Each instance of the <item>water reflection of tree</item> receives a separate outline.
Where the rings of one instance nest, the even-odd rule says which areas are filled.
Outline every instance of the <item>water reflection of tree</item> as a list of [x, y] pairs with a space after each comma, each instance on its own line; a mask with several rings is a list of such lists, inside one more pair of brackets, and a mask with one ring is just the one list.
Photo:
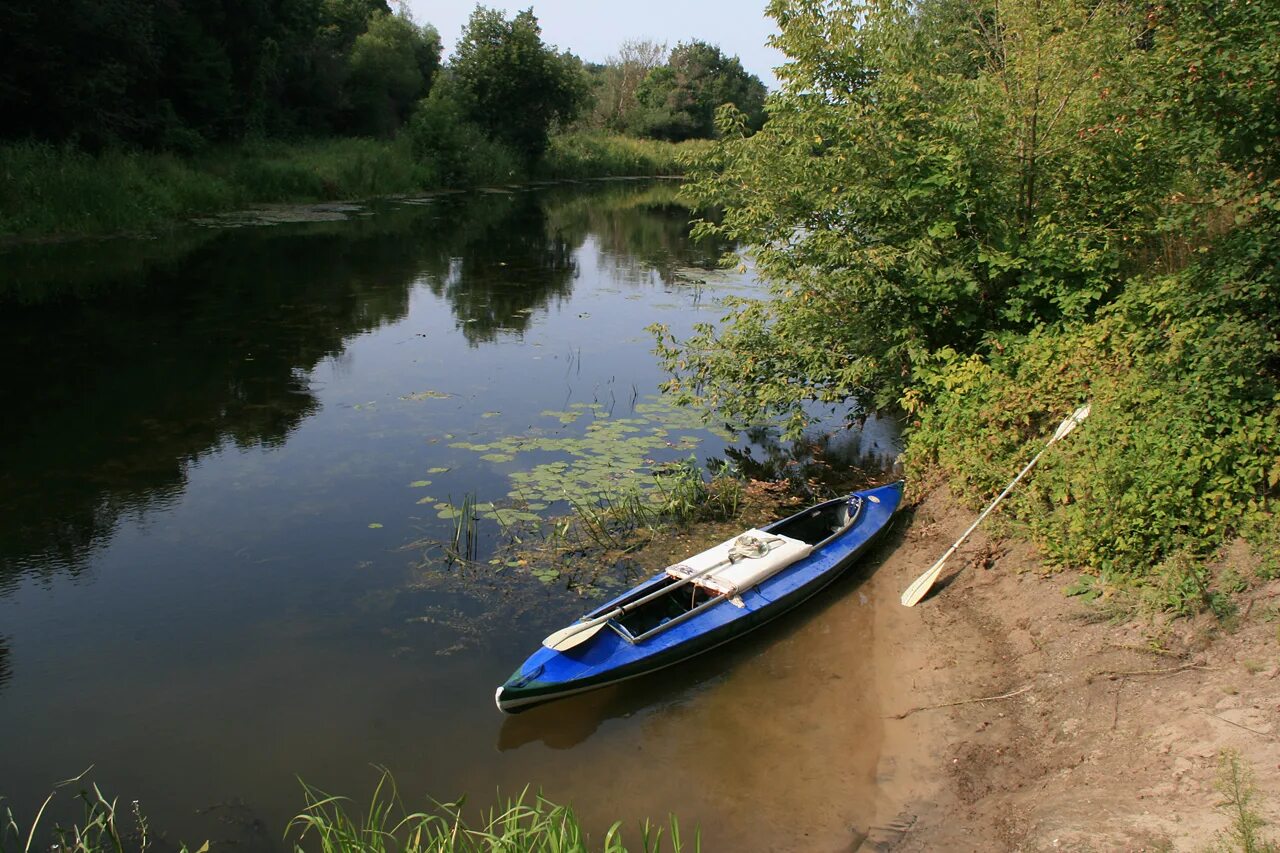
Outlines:
[[197, 233], [159, 241], [9, 251], [2, 261], [13, 277], [0, 291], [0, 360], [6, 367], [0, 424], [0, 596], [13, 588], [20, 576], [83, 572], [91, 550], [108, 539], [122, 516], [164, 507], [181, 497], [190, 465], [219, 448], [279, 447], [317, 406], [307, 375], [324, 359], [340, 356], [353, 336], [405, 317], [413, 284], [421, 280], [449, 302], [466, 339], [476, 345], [505, 333], [522, 334], [535, 312], [570, 294], [576, 272], [575, 251], [590, 234], [619, 259], [634, 250], [653, 265], [681, 255], [685, 214], [668, 209], [670, 189], [627, 184], [496, 195], [457, 196], [353, 221]]
[[0, 634], [0, 690], [1, 692], [12, 677], [12, 671], [10, 663], [10, 653], [8, 647], [8, 638]]
[[190, 464], [222, 446], [278, 446], [317, 405], [305, 375], [323, 359], [341, 353], [349, 337], [404, 316], [417, 267], [416, 250], [403, 233], [349, 222], [338, 239], [332, 226], [287, 232], [237, 231], [198, 244], [189, 254], [104, 282], [88, 253], [83, 273], [96, 284], [88, 295], [68, 276], [50, 283], [39, 300], [30, 286], [0, 309], [0, 361], [8, 366], [6, 415], [0, 426], [0, 591], [11, 588], [21, 573], [81, 572], [89, 550], [109, 536], [121, 516], [163, 506], [181, 496]]
[[783, 441], [779, 430], [769, 427], [754, 427], [745, 431], [744, 436], [748, 443], [743, 448], [726, 448], [724, 460], [745, 476], [762, 480], [790, 480], [801, 491], [816, 499], [844, 493], [883, 480], [890, 471], [899, 449], [897, 445], [898, 428], [894, 420], [875, 420], [872, 429], [866, 429], [866, 422], [828, 430], [814, 429], [795, 441]]
[[694, 244], [689, 239], [691, 212], [678, 198], [679, 185], [674, 181], [608, 184], [590, 195], [578, 193], [548, 204], [549, 225], [581, 242], [588, 234], [595, 238], [601, 262], [626, 273], [627, 278], [638, 279], [652, 271], [667, 285], [680, 283], [680, 270], [690, 268], [715, 269], [722, 255], [733, 246], [719, 238]]
[[435, 245], [424, 260], [427, 283], [433, 293], [449, 301], [459, 328], [472, 346], [494, 341], [500, 333], [521, 334], [527, 329], [535, 312], [569, 296], [577, 270], [575, 256], [582, 238], [571, 239], [557, 229], [549, 228], [542, 194], [514, 193], [507, 195], [492, 195], [473, 201], [456, 221], [466, 221], [466, 225], [450, 234], [449, 243]]

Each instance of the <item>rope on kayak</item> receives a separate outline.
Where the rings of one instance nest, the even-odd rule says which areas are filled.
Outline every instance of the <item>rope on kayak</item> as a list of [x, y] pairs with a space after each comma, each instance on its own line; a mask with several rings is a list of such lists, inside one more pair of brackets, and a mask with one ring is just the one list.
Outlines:
[[750, 534], [742, 534], [735, 539], [733, 544], [729, 549], [727, 557], [730, 563], [735, 563], [741, 559], [762, 557], [770, 551], [772, 544], [783, 540], [778, 537], [763, 538]]

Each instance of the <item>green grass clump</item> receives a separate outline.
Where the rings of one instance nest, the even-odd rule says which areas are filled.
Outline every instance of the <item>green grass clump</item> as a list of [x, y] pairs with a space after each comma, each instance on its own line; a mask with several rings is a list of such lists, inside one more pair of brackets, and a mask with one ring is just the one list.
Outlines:
[[683, 175], [692, 159], [708, 151], [712, 144], [709, 140], [694, 140], [676, 143], [606, 134], [581, 132], [555, 136], [537, 171], [538, 176], [548, 178], [585, 178], [619, 176], [666, 176]]
[[709, 481], [704, 480], [696, 459], [668, 465], [654, 474], [651, 489], [629, 484], [611, 492], [606, 492], [595, 504], [570, 500], [574, 513], [574, 527], [581, 536], [604, 548], [615, 548], [628, 546], [637, 530], [651, 531], [670, 524], [683, 525], [695, 522], [728, 520], [736, 515], [744, 497], [744, 481], [730, 472], [722, 472]]
[[[478, 814], [480, 821], [473, 824], [464, 816], [463, 802], [435, 804], [426, 811], [407, 811], [389, 772], [384, 769], [367, 806], [356, 810], [347, 798], [329, 795], [303, 783], [306, 806], [292, 821], [284, 834], [295, 852], [318, 850], [327, 853], [537, 853], [623, 853], [632, 848], [648, 853], [700, 851], [699, 834], [687, 845], [674, 815], [666, 827], [642, 822], [638, 849], [624, 846], [620, 821], [610, 826], [598, 844], [594, 844], [573, 810], [526, 791], [503, 805]], [[0, 853], [29, 853], [49, 849], [79, 853], [146, 853], [153, 845], [152, 831], [136, 800], [127, 814], [120, 812], [117, 799], [108, 799], [94, 783], [77, 793], [85, 808], [82, 818], [68, 828], [58, 824], [48, 829], [41, 822], [58, 789], [78, 784], [89, 771], [57, 785], [26, 828], [20, 827], [11, 810], [6, 810], [0, 829]], [[210, 845], [206, 841], [195, 853], [207, 853]], [[190, 849], [184, 843], [179, 849], [184, 853]], [[664, 834], [671, 845], [664, 848]]]
[[[235, 146], [210, 149], [188, 156], [114, 148], [92, 155], [69, 145], [23, 142], [0, 145], [0, 237], [30, 238], [132, 232], [167, 226], [189, 217], [232, 210], [254, 204], [344, 200], [423, 192], [446, 187], [470, 187], [527, 180], [530, 170], [512, 151], [466, 124], [450, 124], [426, 111], [397, 139], [335, 138], [296, 141], [250, 140]], [[675, 144], [613, 136], [576, 134], [556, 137], [535, 174], [548, 179], [682, 174], [685, 160], [702, 149], [700, 143]]]
[[[490, 853], [586, 853], [597, 849], [603, 853], [627, 853], [619, 821], [610, 826], [599, 843], [594, 845], [572, 808], [553, 803], [539, 794], [530, 798], [528, 790], [499, 808], [493, 808], [481, 814], [480, 823], [472, 824], [463, 816], [463, 802], [436, 804], [428, 811], [407, 812], [389, 774], [385, 771], [365, 811], [353, 815], [348, 801], [304, 785], [308, 806], [290, 823], [295, 851], [319, 849], [325, 853]], [[664, 828], [645, 821], [640, 825], [640, 851], [658, 853], [664, 849]], [[669, 818], [670, 851], [701, 850], [700, 837], [696, 835], [691, 844], [685, 844], [676, 817]]]

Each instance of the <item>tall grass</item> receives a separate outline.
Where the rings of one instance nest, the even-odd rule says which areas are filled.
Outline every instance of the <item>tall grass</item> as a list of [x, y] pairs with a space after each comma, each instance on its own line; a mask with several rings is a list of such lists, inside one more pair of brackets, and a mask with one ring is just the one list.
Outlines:
[[[687, 844], [673, 815], [665, 827], [645, 821], [639, 825], [639, 847], [629, 848], [624, 845], [621, 822], [615, 822], [595, 845], [573, 810], [526, 791], [487, 811], [475, 811], [480, 821], [473, 823], [464, 816], [464, 802], [434, 803], [427, 811], [407, 811], [390, 773], [384, 769], [367, 805], [357, 810], [349, 799], [330, 795], [303, 783], [305, 807], [288, 825], [284, 836], [295, 852], [318, 850], [324, 853], [588, 853], [625, 853], [630, 849], [651, 853], [701, 851], [699, 833]], [[135, 799], [127, 816], [121, 814], [117, 799], [108, 799], [95, 784], [81, 788], [77, 796], [85, 804], [82, 818], [70, 827], [43, 825], [46, 810], [60, 789], [80, 783], [89, 771], [57, 785], [27, 827], [21, 827], [9, 808], [0, 827], [0, 853], [33, 853], [49, 849], [71, 853], [146, 853], [153, 845], [151, 829]], [[211, 845], [206, 841], [195, 853], [206, 853]], [[180, 853], [190, 850], [184, 843]]]
[[[0, 237], [34, 238], [47, 236], [106, 234], [154, 229], [193, 216], [231, 210], [253, 204], [358, 199], [426, 191], [452, 186], [518, 181], [529, 178], [514, 161], [478, 142], [463, 151], [466, 168], [450, 167], [416, 155], [408, 137], [391, 140], [340, 138], [305, 141], [252, 141], [187, 157], [166, 153], [114, 150], [91, 155], [72, 147], [28, 142], [0, 145]], [[558, 136], [535, 175], [545, 178], [588, 178], [609, 176], [677, 174], [683, 172], [683, 159], [701, 147], [595, 135]]]
[[90, 155], [68, 146], [59, 147], [37, 143], [18, 143], [0, 146], [0, 235], [34, 236], [64, 233], [103, 233], [131, 230], [200, 212], [225, 209], [239, 202], [234, 185], [174, 155], [116, 151]]
[[625, 853], [629, 849], [658, 853], [664, 850], [664, 833], [669, 839], [672, 853], [701, 850], [700, 835], [686, 845], [675, 816], [669, 818], [669, 829], [644, 821], [640, 826], [640, 847], [626, 848], [620, 820], [608, 828], [599, 843], [594, 845], [572, 808], [556, 804], [537, 794], [530, 796], [528, 789], [502, 806], [479, 813], [480, 822], [473, 824], [464, 817], [464, 802], [435, 804], [427, 811], [407, 812], [389, 773], [384, 771], [367, 808], [354, 814], [349, 801], [304, 785], [308, 805], [290, 824], [295, 851], [318, 850], [328, 853], [490, 853], [585, 853], [594, 849], [606, 853]]
[[732, 519], [737, 513], [744, 495], [744, 481], [733, 472], [724, 471], [709, 481], [704, 480], [696, 459], [691, 458], [682, 462], [672, 463], [654, 474], [653, 488], [643, 489], [636, 485], [630, 485], [606, 494], [594, 503], [570, 501], [574, 513], [575, 531], [598, 547], [611, 548], [628, 547], [636, 531], [642, 529], [652, 530], [666, 524], [687, 524], [697, 521]]
[[549, 149], [537, 171], [538, 176], [546, 178], [586, 178], [616, 176], [668, 176], [683, 175], [691, 161], [710, 150], [712, 143], [708, 140], [693, 140], [677, 143], [597, 133], [580, 132], [561, 135], [553, 138]]
[[[124, 853], [128, 851], [146, 853], [152, 845], [150, 827], [137, 801], [132, 801], [128, 815], [121, 815], [117, 798], [108, 799], [95, 782], [80, 788], [75, 796], [82, 804], [82, 815], [78, 821], [69, 826], [56, 823], [46, 831], [42, 823], [47, 810], [61, 789], [80, 783], [90, 771], [92, 766], [78, 776], [58, 783], [44, 801], [27, 828], [20, 827], [11, 809], [6, 808], [0, 830], [0, 853], [11, 851], [23, 853], [46, 850], [65, 851], [69, 853]], [[196, 853], [207, 853], [207, 842]], [[180, 853], [187, 853], [188, 848], [183, 844]]]

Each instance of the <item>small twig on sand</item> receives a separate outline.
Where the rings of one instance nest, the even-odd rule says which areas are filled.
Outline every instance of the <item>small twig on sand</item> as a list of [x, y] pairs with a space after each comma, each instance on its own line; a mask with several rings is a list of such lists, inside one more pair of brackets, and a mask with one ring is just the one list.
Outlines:
[[889, 715], [889, 719], [903, 719], [917, 712], [944, 708], [968, 704], [1009, 699], [1029, 691], [1033, 685], [1028, 685], [1018, 690], [1000, 695], [967, 699], [932, 705], [914, 707], [900, 714]]
[[1259, 736], [1269, 739], [1275, 739], [1275, 736], [1269, 733], [1254, 729], [1212, 713], [1206, 710], [1202, 710], [1206, 715]]
[[1098, 677], [1106, 677], [1111, 680], [1128, 677], [1143, 676], [1167, 675], [1193, 669], [1206, 670], [1211, 668], [1201, 664], [1192, 663], [1177, 667], [1159, 669], [1124, 671], [1104, 670], [1092, 673], [1086, 678], [1086, 683], [1090, 683]]
[[1169, 650], [1153, 645], [1142, 646], [1128, 643], [1109, 642], [1106, 644], [1110, 647], [1143, 654], [1152, 654], [1180, 659], [1187, 656], [1183, 653]]

